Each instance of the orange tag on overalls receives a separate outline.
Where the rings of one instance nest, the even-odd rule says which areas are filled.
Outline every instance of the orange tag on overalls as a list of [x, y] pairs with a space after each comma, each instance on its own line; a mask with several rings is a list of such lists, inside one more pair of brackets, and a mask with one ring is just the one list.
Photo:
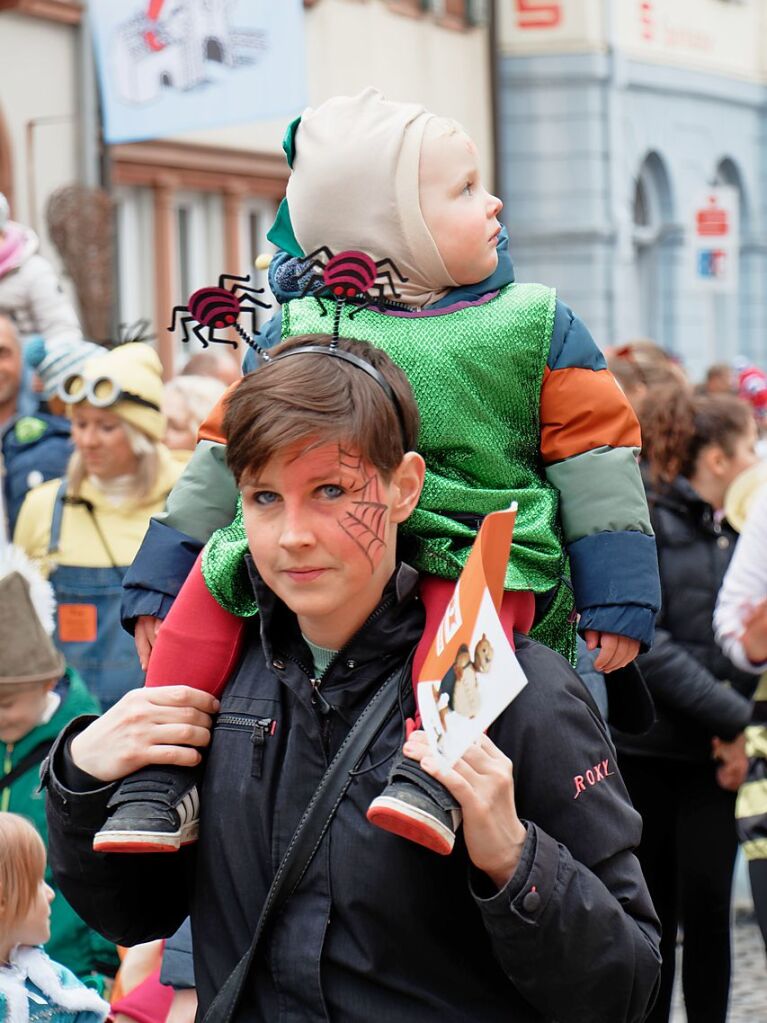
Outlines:
[[97, 637], [97, 609], [95, 605], [87, 604], [61, 604], [58, 608], [58, 624], [59, 638], [61, 642], [94, 642]]

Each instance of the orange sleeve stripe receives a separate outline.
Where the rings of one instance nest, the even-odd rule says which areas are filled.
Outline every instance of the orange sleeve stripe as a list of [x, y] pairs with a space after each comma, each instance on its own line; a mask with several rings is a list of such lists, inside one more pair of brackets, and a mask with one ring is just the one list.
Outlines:
[[200, 425], [197, 436], [197, 441], [206, 440], [224, 444], [228, 443], [223, 431], [223, 421], [226, 410], [226, 402], [233, 391], [241, 381], [236, 381], [231, 384], [220, 398], [207, 417]]
[[639, 424], [633, 410], [611, 373], [606, 370], [596, 370], [571, 367], [553, 371], [546, 367], [541, 394], [541, 452], [545, 464], [555, 463], [601, 446], [622, 447], [641, 447], [641, 438]]

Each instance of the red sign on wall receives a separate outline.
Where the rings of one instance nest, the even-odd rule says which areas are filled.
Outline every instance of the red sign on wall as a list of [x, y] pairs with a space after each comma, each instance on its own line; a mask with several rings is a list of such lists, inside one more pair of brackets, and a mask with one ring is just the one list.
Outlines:
[[696, 227], [698, 236], [722, 236], [727, 235], [729, 229], [728, 216], [728, 211], [717, 204], [717, 199], [716, 195], [710, 195], [706, 206], [696, 211]]
[[517, 18], [517, 27], [521, 29], [529, 29], [554, 28], [562, 22], [563, 8], [562, 2], [554, 2], [554, 0], [514, 0]]
[[655, 34], [655, 30], [653, 6], [652, 0], [640, 0], [639, 4], [640, 12], [640, 29], [643, 40], [652, 41]]

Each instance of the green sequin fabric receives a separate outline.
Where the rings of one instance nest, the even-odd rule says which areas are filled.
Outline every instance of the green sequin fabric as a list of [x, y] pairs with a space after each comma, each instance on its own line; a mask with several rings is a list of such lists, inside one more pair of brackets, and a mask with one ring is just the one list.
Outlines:
[[[553, 325], [556, 292], [538, 284], [509, 284], [488, 301], [460, 308], [401, 315], [368, 309], [343, 311], [338, 334], [367, 340], [386, 351], [408, 376], [422, 416], [418, 447], [428, 466], [419, 507], [400, 529], [411, 543], [410, 563], [425, 573], [456, 580], [465, 564], [477, 530], [450, 517], [454, 514], [482, 516], [518, 503], [514, 540], [505, 580], [506, 589], [544, 593], [558, 586], [557, 593], [532, 635], [572, 659], [575, 629], [567, 622], [573, 607], [571, 590], [561, 582], [567, 570], [558, 515], [558, 492], [545, 480], [540, 455], [540, 393]], [[236, 521], [212, 536], [203, 555], [203, 574], [214, 597], [227, 609], [242, 616], [255, 613], [253, 595], [241, 562], [248, 547], [239, 513]], [[328, 331], [329, 320], [312, 297], [285, 303], [282, 313], [282, 338]]]

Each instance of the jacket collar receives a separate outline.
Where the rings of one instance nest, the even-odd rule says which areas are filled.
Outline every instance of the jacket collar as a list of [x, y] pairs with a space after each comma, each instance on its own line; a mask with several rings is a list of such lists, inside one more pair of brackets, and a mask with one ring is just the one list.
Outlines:
[[[380, 602], [368, 619], [337, 654], [323, 677], [321, 689], [335, 709], [351, 708], [368, 689], [368, 682], [379, 679], [405, 660], [418, 642], [423, 631], [424, 613], [418, 594], [418, 573], [406, 563], [400, 563], [385, 587]], [[267, 663], [277, 667], [292, 662], [311, 678], [313, 665], [311, 654], [301, 634], [295, 614], [268, 588], [256, 570], [251, 557], [247, 555], [245, 559], [249, 576], [259, 607], [261, 643]]]
[[715, 524], [719, 522], [726, 524], [726, 520], [718, 518], [712, 505], [697, 493], [687, 478], [678, 475], [671, 483], [665, 486], [648, 486], [648, 501], [651, 507], [664, 508], [679, 516], [683, 516], [705, 528], [710, 528], [717, 534], [721, 528]]
[[[428, 308], [440, 308], [450, 306], [456, 303], [477, 301], [484, 296], [496, 291], [508, 284], [513, 283], [515, 278], [513, 266], [509, 251], [509, 237], [507, 229], [503, 226], [497, 247], [498, 264], [493, 274], [474, 285], [461, 286], [450, 289], [446, 295]], [[269, 270], [269, 283], [270, 289], [280, 304], [301, 296], [306, 286], [306, 275], [300, 276], [306, 268], [305, 258], [291, 256], [288, 252], [280, 251], [272, 259]], [[311, 292], [322, 290], [323, 284], [319, 279]]]

